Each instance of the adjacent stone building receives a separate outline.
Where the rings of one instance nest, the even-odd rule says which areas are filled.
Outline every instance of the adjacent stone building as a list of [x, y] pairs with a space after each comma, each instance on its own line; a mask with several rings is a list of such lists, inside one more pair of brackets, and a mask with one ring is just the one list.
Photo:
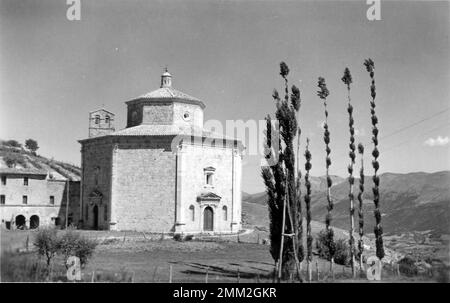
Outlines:
[[82, 159], [82, 177], [80, 210], [84, 227], [89, 229], [130, 230], [171, 233], [234, 233], [241, 229], [241, 160], [243, 147], [240, 141], [207, 131], [203, 129], [203, 111], [205, 106], [202, 101], [172, 88], [172, 77], [166, 70], [161, 77], [160, 88], [127, 102], [127, 127], [118, 131], [114, 131], [114, 115], [104, 109], [90, 113], [89, 139], [80, 140]]
[[80, 181], [62, 176], [56, 172], [50, 170], [0, 167], [0, 211], [1, 225], [7, 229], [34, 229], [40, 226], [59, 226], [64, 227], [66, 223], [66, 217], [68, 225], [72, 224], [77, 225], [79, 219], [80, 187]]

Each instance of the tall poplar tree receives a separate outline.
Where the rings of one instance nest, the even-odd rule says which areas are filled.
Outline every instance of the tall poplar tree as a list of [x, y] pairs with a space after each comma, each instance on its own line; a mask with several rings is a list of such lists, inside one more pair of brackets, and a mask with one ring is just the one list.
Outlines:
[[341, 79], [347, 87], [347, 100], [348, 98], [347, 110], [349, 117], [349, 130], [350, 134], [349, 153], [350, 163], [348, 167], [349, 179], [348, 177], [349, 187], [349, 213], [350, 217], [349, 240], [350, 256], [352, 275], [354, 278], [356, 273], [355, 270], [354, 243], [354, 234], [353, 236], [354, 228], [354, 184], [353, 169], [355, 162], [356, 155], [355, 152], [356, 149], [355, 144], [355, 134], [353, 112], [353, 107], [351, 104], [350, 89], [350, 85], [352, 82], [352, 77], [350, 72], [348, 68], [345, 68], [343, 77]]
[[383, 244], [383, 240], [382, 236], [383, 232], [381, 224], [380, 197], [379, 189], [380, 179], [377, 173], [380, 166], [378, 160], [380, 154], [378, 148], [378, 133], [379, 131], [377, 126], [378, 122], [378, 118], [375, 110], [376, 106], [375, 102], [376, 94], [376, 90], [374, 72], [375, 69], [373, 60], [369, 58], [365, 60], [364, 64], [368, 73], [369, 73], [371, 80], [371, 84], [370, 88], [372, 101], [370, 101], [371, 111], [372, 133], [372, 142], [374, 143], [374, 147], [372, 153], [373, 158], [372, 165], [374, 169], [374, 174], [372, 179], [374, 184], [372, 189], [374, 197], [374, 204], [375, 206], [374, 213], [376, 224], [374, 228], [375, 239], [376, 247], [376, 253], [377, 257], [381, 260], [385, 254]]
[[[278, 124], [278, 129], [273, 127], [269, 115], [266, 119], [266, 159], [279, 158], [276, 162], [262, 168], [262, 175], [268, 196], [268, 203], [270, 223], [271, 254], [276, 263], [281, 261], [283, 276], [287, 277], [293, 271], [295, 266], [299, 267], [299, 257], [303, 258], [303, 249], [302, 242], [300, 228], [300, 200], [298, 186], [300, 173], [296, 171], [294, 144], [295, 136], [300, 134], [296, 117], [300, 107], [300, 91], [294, 84], [291, 88], [291, 93], [289, 94], [288, 76], [289, 69], [285, 62], [280, 62], [280, 74], [284, 81], [284, 96], [283, 100], [276, 89], [272, 96], [276, 104], [275, 118]], [[294, 235], [284, 240], [281, 234]], [[282, 228], [283, 214], [285, 215], [285, 229]], [[273, 146], [274, 139], [278, 142], [277, 146]]]
[[307, 250], [306, 259], [307, 263], [308, 281], [311, 281], [312, 273], [311, 267], [312, 257], [312, 244], [313, 240], [311, 228], [311, 218], [312, 220], [311, 211], [311, 183], [309, 177], [312, 166], [311, 162], [312, 156], [309, 150], [309, 138], [307, 138], [307, 141], [305, 153], [305, 160], [306, 158], [305, 169], [306, 172], [305, 177], [305, 182], [306, 192], [304, 197], [306, 209], [306, 219], [307, 225], [306, 230]]
[[364, 147], [360, 142], [358, 145], [358, 152], [360, 155], [361, 160], [360, 169], [360, 173], [359, 190], [358, 197], [359, 205], [358, 209], [359, 225], [359, 231], [358, 250], [358, 254], [360, 269], [362, 272], [363, 268], [362, 256], [364, 251], [364, 244], [363, 240], [364, 232], [364, 223], [363, 204], [364, 182], [365, 182], [364, 169]]
[[318, 77], [318, 83], [319, 91], [317, 91], [317, 94], [321, 100], [323, 100], [325, 119], [323, 127], [324, 129], [324, 137], [326, 156], [325, 160], [326, 164], [326, 170], [327, 192], [327, 214], [325, 219], [327, 240], [327, 244], [330, 255], [330, 271], [333, 271], [333, 267], [335, 251], [334, 232], [331, 226], [332, 218], [333, 202], [331, 196], [332, 179], [329, 175], [329, 168], [331, 164], [331, 160], [330, 156], [331, 150], [329, 146], [330, 140], [330, 134], [328, 124], [327, 98], [329, 94], [325, 81], [324, 77]]

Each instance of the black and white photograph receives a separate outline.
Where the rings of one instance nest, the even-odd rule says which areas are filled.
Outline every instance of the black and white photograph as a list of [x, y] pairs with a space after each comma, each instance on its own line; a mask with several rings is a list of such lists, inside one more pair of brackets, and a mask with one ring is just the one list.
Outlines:
[[1, 284], [32, 283], [126, 283], [168, 284], [164, 294], [174, 302], [228, 302], [232, 299], [280, 302], [283, 285], [294, 291], [312, 283], [450, 283], [450, 1], [327, 0], [0, 0], [0, 280]]

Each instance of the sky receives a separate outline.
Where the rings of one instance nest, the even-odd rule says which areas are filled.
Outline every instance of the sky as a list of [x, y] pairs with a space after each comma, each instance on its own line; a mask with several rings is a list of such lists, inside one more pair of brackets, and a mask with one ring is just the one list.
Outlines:
[[[370, 167], [371, 136], [369, 76], [363, 65], [364, 59], [371, 57], [375, 63], [377, 115], [379, 119], [380, 172], [405, 173], [419, 171], [431, 172], [450, 169], [449, 28], [449, 2], [413, 1], [381, 1], [381, 20], [369, 21], [366, 16], [369, 5], [364, 1], [157, 1], [81, 0], [81, 21], [69, 21], [66, 16], [68, 6], [64, 0], [0, 0], [0, 139], [15, 139], [22, 142], [29, 138], [37, 139], [40, 147], [38, 154], [80, 165], [80, 140], [88, 136], [88, 112], [103, 107], [116, 114], [116, 129], [124, 129], [126, 121], [126, 101], [158, 88], [162, 69], [167, 66], [173, 77], [173, 87], [202, 100], [206, 103], [205, 120], [260, 120], [276, 109], [271, 97], [273, 89], [283, 90], [283, 82], [279, 75], [279, 63], [284, 60], [290, 68], [289, 82], [301, 88], [302, 102], [299, 117], [302, 130], [301, 143], [302, 151], [308, 136], [313, 159], [311, 173], [317, 176], [325, 174], [325, 155], [321, 124], [324, 119], [323, 104], [316, 94], [318, 76], [324, 76], [331, 94], [328, 99], [332, 162], [330, 173], [342, 176], [347, 174], [349, 138], [346, 91], [341, 79], [345, 67], [349, 68], [353, 77], [351, 93], [357, 135], [356, 142], [362, 142], [366, 148], [365, 164], [367, 173], [372, 174]], [[260, 172], [261, 155], [243, 157], [243, 190], [252, 194], [264, 190]]]

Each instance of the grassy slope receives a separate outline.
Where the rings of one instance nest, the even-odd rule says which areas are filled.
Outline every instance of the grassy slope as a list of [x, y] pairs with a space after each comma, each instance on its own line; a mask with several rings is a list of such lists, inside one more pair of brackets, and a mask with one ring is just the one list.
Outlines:
[[5, 145], [0, 141], [0, 168], [8, 168], [5, 162], [5, 158], [12, 157], [16, 159], [17, 161], [15, 168], [19, 170], [22, 169], [29, 169], [44, 170], [52, 172], [55, 177], [69, 178], [72, 180], [79, 180], [81, 172], [79, 167], [72, 164], [66, 163], [61, 161], [57, 161], [53, 159], [49, 159], [39, 155], [33, 155], [32, 153], [21, 148], [16, 148]]

